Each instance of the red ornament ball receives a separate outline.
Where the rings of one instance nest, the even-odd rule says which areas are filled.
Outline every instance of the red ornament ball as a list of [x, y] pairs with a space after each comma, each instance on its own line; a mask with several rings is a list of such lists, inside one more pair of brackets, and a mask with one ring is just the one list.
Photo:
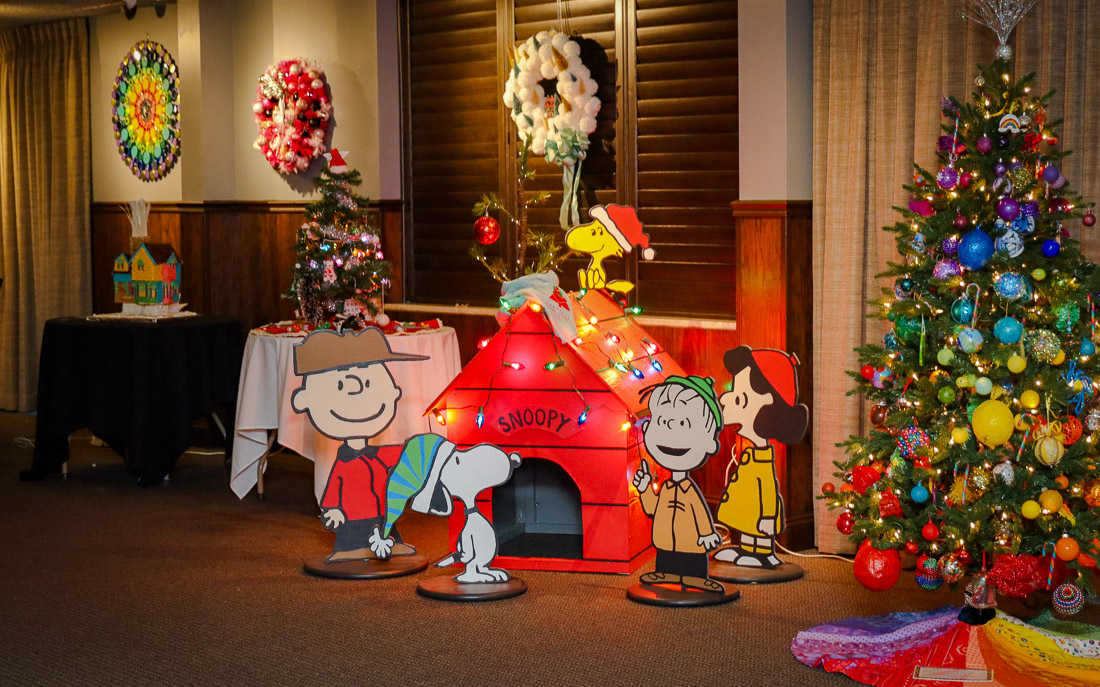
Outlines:
[[899, 499], [892, 491], [886, 490], [880, 493], [879, 506], [879, 513], [881, 517], [898, 516], [902, 514], [902, 511]]
[[878, 550], [866, 540], [857, 553], [854, 562], [854, 574], [857, 580], [865, 587], [874, 591], [884, 591], [894, 586], [900, 576], [901, 566], [900, 556], [895, 549]]
[[1083, 427], [1081, 422], [1075, 417], [1071, 416], [1062, 421], [1062, 431], [1064, 438], [1064, 444], [1067, 446], [1071, 445], [1080, 439], [1083, 433]]
[[1082, 224], [1087, 227], [1091, 227], [1095, 225], [1097, 219], [1090, 209], [1082, 219]]
[[821, 486], [821, 490], [823, 494], [831, 494], [835, 492], [835, 485], [830, 482], [824, 482]]
[[868, 466], [856, 466], [852, 471], [852, 483], [854, 487], [861, 495], [865, 494], [867, 490], [879, 480], [880, 476], [879, 472], [872, 467]]
[[904, 547], [905, 553], [912, 555], [916, 555], [919, 551], [919, 547], [917, 543], [913, 541], [908, 541]]
[[869, 380], [874, 376], [875, 370], [873, 366], [868, 364], [869, 365], [863, 365], [860, 370], [860, 374], [864, 379]]
[[500, 226], [498, 221], [494, 218], [487, 215], [476, 218], [474, 225], [474, 235], [476, 240], [483, 245], [489, 245], [495, 243], [498, 239], [500, 235]]
[[842, 534], [849, 535], [852, 533], [854, 526], [854, 519], [852, 515], [849, 511], [843, 511], [838, 517], [836, 521], [836, 527]]
[[870, 420], [875, 427], [880, 428], [884, 425], [887, 417], [887, 409], [885, 405], [881, 404], [877, 404], [872, 409], [870, 415]]
[[932, 541], [939, 537], [940, 531], [938, 527], [930, 521], [922, 527], [921, 533], [924, 539]]
[[970, 564], [972, 560], [972, 556], [967, 550], [963, 549], [957, 552], [957, 558], [960, 564], [966, 566]]

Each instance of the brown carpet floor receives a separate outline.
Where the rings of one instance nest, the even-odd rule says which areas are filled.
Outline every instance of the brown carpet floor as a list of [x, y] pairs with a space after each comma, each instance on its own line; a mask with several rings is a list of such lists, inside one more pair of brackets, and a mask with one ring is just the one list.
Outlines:
[[[268, 473], [268, 498], [238, 500], [230, 491], [221, 456], [183, 455], [170, 484], [142, 490], [110, 449], [91, 447], [87, 432], [73, 436], [70, 478], [18, 483], [17, 471], [30, 465], [32, 449], [17, 445], [15, 438], [34, 436], [34, 416], [0, 413], [0, 648], [0, 685], [583, 685], [852, 685], [846, 678], [801, 666], [789, 652], [790, 639], [802, 628], [846, 616], [929, 609], [962, 601], [959, 593], [922, 591], [907, 571], [891, 593], [872, 593], [854, 581], [849, 563], [830, 559], [804, 559], [805, 579], [774, 586], [744, 586], [739, 602], [712, 608], [666, 609], [635, 605], [623, 596], [632, 579], [623, 576], [520, 572], [530, 587], [527, 595], [496, 603], [464, 604], [430, 601], [415, 594], [416, 577], [370, 582], [330, 581], [303, 574], [302, 559], [330, 550], [331, 536], [320, 527], [313, 495], [311, 463], [294, 455], [276, 455]], [[444, 519], [411, 516], [403, 528], [405, 538], [436, 559], [448, 552]], [[422, 575], [455, 574], [431, 569]]]

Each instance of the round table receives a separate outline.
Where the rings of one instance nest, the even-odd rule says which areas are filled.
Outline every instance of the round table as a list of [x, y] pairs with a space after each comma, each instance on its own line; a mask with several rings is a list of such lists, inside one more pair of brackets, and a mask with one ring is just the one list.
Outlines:
[[[261, 499], [263, 494], [263, 473], [270, 448], [276, 443], [313, 461], [315, 494], [319, 501], [341, 442], [323, 436], [314, 429], [305, 414], [295, 413], [290, 398], [302, 381], [294, 372], [293, 348], [305, 338], [300, 335], [270, 334], [257, 328], [249, 333], [240, 374], [230, 487], [241, 499], [255, 486]], [[428, 361], [392, 363], [388, 367], [402, 393], [394, 420], [383, 433], [370, 440], [375, 445], [403, 444], [410, 436], [430, 432], [446, 436], [446, 430], [424, 412], [462, 368], [457, 337], [453, 328], [442, 327], [409, 333], [386, 335], [392, 351], [428, 356]]]

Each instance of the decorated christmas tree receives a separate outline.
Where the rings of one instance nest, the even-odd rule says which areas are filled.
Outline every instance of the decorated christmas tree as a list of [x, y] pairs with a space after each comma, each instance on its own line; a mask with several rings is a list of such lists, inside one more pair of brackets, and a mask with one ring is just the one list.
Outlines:
[[306, 207], [308, 221], [299, 228], [294, 248], [298, 255], [291, 286], [283, 296], [297, 300], [297, 315], [315, 327], [329, 323], [341, 327], [360, 328], [373, 319], [381, 317], [381, 301], [392, 265], [384, 259], [380, 238], [372, 224], [367, 207], [368, 199], [357, 194], [355, 189], [362, 183], [358, 170], [348, 168], [339, 149], [326, 154], [330, 164], [315, 181], [322, 198]]
[[966, 599], [989, 599], [988, 586], [1009, 597], [1040, 596], [1050, 590], [1057, 610], [1075, 613], [1095, 571], [1100, 517], [1100, 471], [1097, 466], [1100, 437], [1100, 365], [1094, 303], [1100, 288], [1100, 269], [1083, 258], [1070, 230], [1093, 227], [1096, 218], [1058, 170], [1065, 153], [1056, 146], [1058, 122], [1046, 121], [1049, 96], [1032, 93], [1032, 74], [1016, 80], [1002, 56], [980, 71], [970, 103], [944, 98], [942, 135], [937, 139], [939, 170], [916, 168], [908, 208], [896, 208], [905, 219], [884, 229], [894, 233], [901, 258], [882, 274], [889, 282], [871, 315], [893, 323], [882, 344], [859, 347], [860, 370], [849, 373], [873, 405], [869, 418], [874, 429], [843, 444], [848, 458], [837, 462], [840, 489], [828, 482], [822, 486], [827, 505], [838, 510], [837, 527], [862, 546], [856, 560], [856, 576], [871, 588], [889, 588], [897, 576], [900, 552], [917, 555], [916, 581], [928, 589], [970, 578]]

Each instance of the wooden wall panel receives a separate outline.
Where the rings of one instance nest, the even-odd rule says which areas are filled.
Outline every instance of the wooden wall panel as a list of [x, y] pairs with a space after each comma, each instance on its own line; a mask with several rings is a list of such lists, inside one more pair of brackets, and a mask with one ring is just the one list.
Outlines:
[[[812, 385], [812, 245], [811, 206], [809, 201], [736, 201], [731, 204], [735, 221], [737, 263], [736, 280], [737, 321], [742, 343], [758, 348], [775, 348], [795, 353], [802, 364], [797, 368], [800, 401], [813, 407]], [[777, 447], [777, 472], [785, 501], [787, 532], [780, 540], [792, 548], [807, 548], [813, 545], [813, 471], [811, 425], [804, 440], [790, 448]]]

